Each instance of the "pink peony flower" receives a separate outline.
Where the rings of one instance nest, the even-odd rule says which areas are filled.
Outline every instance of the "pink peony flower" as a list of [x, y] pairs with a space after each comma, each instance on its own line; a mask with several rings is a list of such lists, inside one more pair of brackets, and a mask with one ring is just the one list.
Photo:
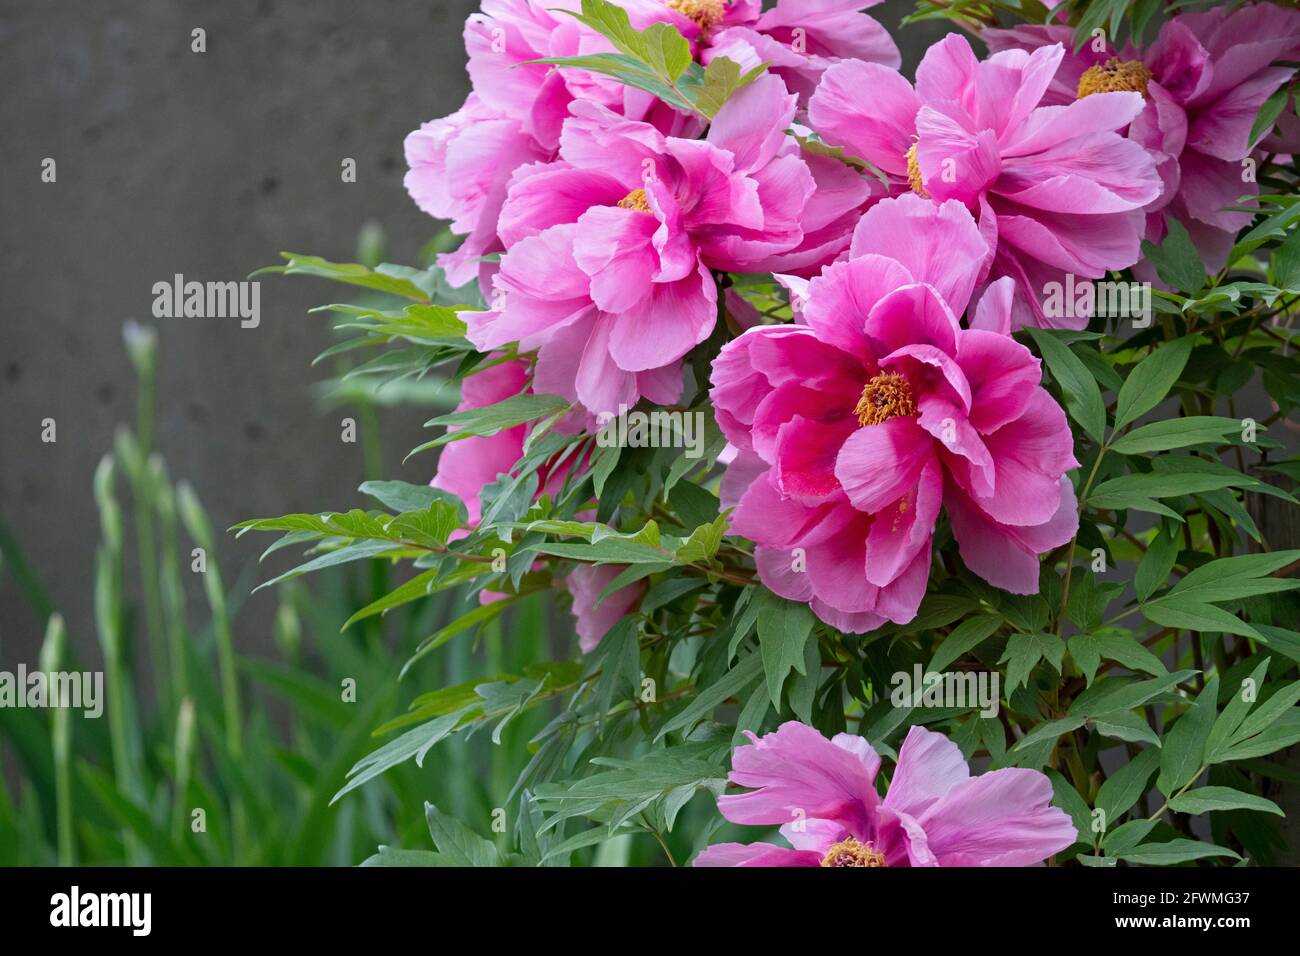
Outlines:
[[[580, 10], [580, 0], [483, 0], [482, 11], [467, 18], [464, 35], [473, 90], [460, 110], [450, 116], [426, 123], [406, 137], [406, 188], [419, 207], [436, 218], [452, 220], [452, 232], [468, 234], [459, 249], [440, 257], [439, 263], [454, 286], [477, 279], [485, 286], [494, 268], [481, 258], [503, 250], [495, 228], [510, 177], [523, 164], [553, 159], [558, 149], [561, 126], [573, 101], [594, 102], [627, 117], [647, 120], [666, 133], [693, 135], [701, 128], [698, 120], [684, 116], [651, 95], [596, 73], [528, 62], [538, 59], [615, 51], [609, 41], [561, 10]], [[673, 14], [668, 8], [641, 1], [631, 12], [634, 27], [642, 29]]]
[[859, 221], [847, 261], [837, 262], [808, 284], [801, 325], [754, 327], [726, 345], [712, 367], [712, 395], [717, 422], [738, 451], [723, 486], [724, 506], [736, 505], [730, 530], [756, 542], [755, 558], [763, 584], [788, 599], [808, 602], [821, 619], [840, 629], [862, 633], [888, 620], [904, 624], [913, 618], [926, 589], [933, 529], [942, 505], [948, 514], [961, 556], [971, 571], [998, 587], [1021, 594], [1038, 589], [1039, 555], [1070, 540], [1077, 528], [1076, 498], [1065, 472], [1077, 466], [1066, 415], [1040, 384], [1040, 362], [1008, 335], [1012, 309], [1012, 279], [991, 283], [966, 329], [959, 324], [989, 250], [968, 210], [956, 200], [939, 203], [906, 194], [877, 204]]
[[505, 247], [489, 311], [465, 314], [470, 340], [482, 351], [518, 341], [521, 351], [538, 350], [536, 389], [579, 400], [593, 415], [632, 405], [643, 395], [662, 405], [677, 400], [682, 386], [680, 359], [710, 334], [717, 320], [717, 287], [711, 270], [744, 271], [815, 268], [843, 250], [850, 237], [843, 210], [860, 205], [871, 195], [867, 181], [845, 167], [819, 166], [815, 175], [787, 132], [796, 102], [776, 76], [763, 76], [737, 93], [718, 113], [703, 141], [666, 137], [649, 124], [623, 119], [597, 103], [575, 102], [563, 129], [559, 161], [522, 167], [513, 178], [497, 227]]
[[644, 579], [618, 589], [597, 605], [603, 590], [627, 567], [620, 565], [580, 565], [571, 572], [565, 582], [572, 599], [572, 611], [576, 619], [576, 629], [579, 636], [581, 650], [585, 653], [592, 652], [619, 620], [635, 610], [648, 587]]
[[[1132, 121], [1128, 135], [1153, 153], [1164, 188], [1161, 196], [1147, 205], [1146, 238], [1158, 241], [1165, 236], [1167, 215], [1177, 219], [1188, 229], [1208, 267], [1215, 272], [1224, 266], [1236, 234], [1252, 220], [1249, 213], [1227, 211], [1259, 191], [1252, 177], [1244, 176], [1243, 162], [1256, 146], [1249, 134], [1263, 101], [1292, 76], [1292, 69], [1271, 65], [1278, 61], [1300, 59], [1300, 11], [1259, 3], [1232, 10], [1224, 8], [1180, 15], [1166, 22], [1149, 48], [1095, 51], [1091, 43], [1063, 57], [1044, 100], [1064, 105], [1091, 98], [1100, 90], [1131, 90], [1145, 97], [1145, 108]], [[1035, 50], [1057, 43], [1074, 48], [1071, 27], [1048, 25], [984, 31], [984, 37], [992, 50]]]
[[918, 68], [915, 89], [897, 73], [876, 64], [849, 61], [829, 67], [810, 103], [810, 121], [823, 139], [873, 163], [898, 185], [938, 202], [957, 200], [976, 213], [992, 253], [986, 275], [1015, 279], [1013, 326], [1083, 325], [1087, 318], [1049, 318], [1040, 304], [1048, 281], [1064, 282], [1064, 274], [1100, 279], [1108, 270], [1128, 267], [1138, 259], [1143, 223], [1142, 210], [1161, 190], [1152, 159], [1141, 146], [1116, 134], [1142, 111], [1144, 100], [1135, 92], [1099, 93], [1065, 107], [1044, 107], [1039, 104], [1065, 52], [1059, 45], [1032, 52], [1005, 51], [979, 63], [965, 39], [953, 33], [930, 48]]
[[973, 778], [959, 748], [944, 735], [913, 725], [900, 750], [895, 771], [883, 800], [873, 784], [882, 759], [864, 738], [842, 732], [829, 740], [809, 726], [791, 720], [763, 738], [748, 734], [752, 743], [735, 749], [730, 781], [751, 791], [717, 798], [720, 813], [732, 823], [777, 826], [792, 848], [767, 843], [710, 845], [694, 860], [694, 866], [803, 866], [844, 867], [919, 866], [1028, 866], [1038, 864], [1077, 841], [1077, 832], [1067, 813], [1051, 805], [1053, 793], [1048, 776], [1034, 770], [1006, 767]]
[[706, 65], [716, 56], [726, 56], [747, 70], [765, 62], [785, 83], [805, 104], [826, 68], [844, 59], [857, 59], [897, 69], [902, 59], [893, 40], [880, 24], [861, 10], [875, 5], [882, 0], [780, 0], [764, 13], [758, 0], [666, 0], [674, 15], [671, 22], [697, 45], [699, 60]]

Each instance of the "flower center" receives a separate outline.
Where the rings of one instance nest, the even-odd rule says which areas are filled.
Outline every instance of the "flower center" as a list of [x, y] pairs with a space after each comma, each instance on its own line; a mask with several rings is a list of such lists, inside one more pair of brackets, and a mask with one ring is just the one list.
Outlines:
[[636, 188], [616, 204], [621, 208], [644, 213], [650, 213], [652, 212], [645, 189], [643, 188]]
[[863, 844], [850, 835], [845, 839], [832, 845], [820, 863], [821, 867], [886, 867], [885, 857], [870, 844]]
[[726, 5], [725, 0], [666, 0], [666, 5], [686, 17], [696, 22], [704, 32], [722, 23], [726, 15]]
[[924, 198], [931, 198], [924, 187], [917, 157], [917, 144], [913, 143], [906, 152], [907, 172], [910, 185], [913, 191]]
[[901, 374], [883, 371], [868, 381], [856, 406], [854, 412], [862, 426], [875, 425], [895, 417], [916, 415], [916, 407], [910, 385]]
[[1095, 65], [1087, 69], [1080, 77], [1077, 90], [1077, 100], [1096, 93], [1113, 92], [1138, 92], [1145, 97], [1152, 74], [1144, 64], [1139, 61], [1121, 61], [1117, 58], [1112, 58], [1103, 65]]

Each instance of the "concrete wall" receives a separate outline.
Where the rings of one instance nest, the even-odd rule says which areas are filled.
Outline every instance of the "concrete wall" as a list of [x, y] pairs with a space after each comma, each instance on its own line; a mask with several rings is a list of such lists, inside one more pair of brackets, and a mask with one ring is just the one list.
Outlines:
[[[409, 262], [435, 230], [404, 194], [402, 139], [419, 122], [455, 110], [468, 90], [460, 28], [474, 0], [230, 0], [202, 3], [189, 0], [0, 0], [0, 158], [0, 257], [4, 277], [0, 323], [0, 516], [18, 538], [78, 644], [93, 647], [92, 580], [99, 521], [91, 495], [91, 476], [118, 423], [134, 416], [134, 379], [120, 339], [124, 319], [149, 320], [161, 335], [157, 437], [175, 477], [191, 480], [219, 529], [245, 517], [349, 506], [363, 477], [360, 445], [340, 442], [339, 413], [321, 414], [308, 389], [326, 374], [308, 363], [330, 341], [324, 317], [305, 314], [310, 306], [338, 299], [338, 288], [313, 280], [266, 277], [261, 284], [261, 327], [243, 330], [234, 319], [151, 319], [152, 285], [181, 272], [188, 280], [237, 280], [289, 250], [351, 260], [362, 224], [374, 219], [387, 233], [389, 259]], [[0, 576], [0, 668], [36, 659], [39, 624], [10, 575]], [[384, 419], [388, 476], [425, 481], [434, 459], [424, 455], [401, 467], [399, 455], [420, 441], [421, 414], [407, 411]], [[252, 596], [236, 623], [240, 648], [253, 649], [266, 641], [273, 594]], [[254, 560], [267, 540], [225, 538], [220, 549], [228, 580]], [[943, 26], [926, 23], [904, 33], [910, 63]], [[877, 10], [892, 25], [912, 4], [895, 1]], [[357, 159], [357, 183], [340, 181], [341, 158]], [[191, 52], [191, 30], [205, 28], [207, 53]], [[56, 160], [57, 182], [41, 183], [41, 162]], [[41, 442], [41, 421], [56, 420], [57, 442]]]

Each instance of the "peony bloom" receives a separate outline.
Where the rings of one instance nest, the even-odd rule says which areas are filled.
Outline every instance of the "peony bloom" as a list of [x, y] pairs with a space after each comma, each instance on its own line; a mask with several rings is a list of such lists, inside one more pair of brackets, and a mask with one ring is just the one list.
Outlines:
[[899, 51], [886, 30], [875, 20], [861, 11], [882, 0], [780, 0], [764, 13], [758, 0], [665, 0], [674, 15], [670, 21], [697, 46], [699, 60], [706, 65], [716, 56], [725, 56], [748, 70], [764, 62], [806, 103], [826, 68], [844, 59], [857, 59], [897, 69], [901, 61]]
[[647, 589], [647, 583], [644, 579], [618, 589], [600, 602], [600, 596], [604, 590], [627, 567], [622, 565], [580, 565], [571, 572], [565, 582], [572, 599], [572, 611], [576, 619], [576, 629], [579, 636], [581, 650], [585, 653], [592, 652], [619, 620], [635, 610]]
[[900, 749], [896, 768], [883, 800], [873, 784], [882, 759], [864, 738], [842, 732], [829, 740], [809, 726], [791, 720], [763, 738], [748, 734], [752, 743], [735, 750], [730, 781], [751, 791], [717, 798], [720, 813], [732, 823], [777, 826], [793, 848], [764, 843], [712, 845], [695, 858], [694, 866], [812, 866], [837, 867], [930, 866], [1033, 866], [1076, 843], [1077, 832], [1067, 813], [1051, 805], [1053, 793], [1049, 778], [1034, 769], [1007, 768], [972, 777], [959, 748], [944, 735], [913, 725]]
[[595, 103], [575, 102], [562, 134], [558, 162], [525, 166], [514, 175], [497, 227], [505, 247], [488, 312], [465, 313], [470, 340], [482, 351], [518, 342], [521, 351], [538, 350], [536, 389], [578, 400], [594, 415], [633, 406], [642, 395], [662, 405], [677, 400], [682, 386], [680, 359], [713, 331], [718, 311], [717, 287], [711, 270], [738, 271], [813, 268], [842, 250], [850, 238], [843, 211], [860, 204], [870, 195], [867, 181], [848, 168], [812, 170], [787, 132], [796, 102], [775, 76], [763, 76], [738, 92], [718, 113], [703, 141], [666, 137], [650, 124], [628, 120]]
[[754, 327], [726, 345], [713, 365], [711, 393], [719, 426], [738, 451], [723, 486], [724, 506], [736, 505], [730, 530], [756, 542], [755, 558], [763, 584], [788, 599], [808, 602], [821, 619], [842, 630], [865, 632], [888, 620], [905, 624], [914, 617], [927, 585], [933, 530], [942, 506], [947, 511], [960, 553], [969, 569], [1000, 589], [1031, 594], [1038, 589], [1039, 555], [1070, 540], [1077, 528], [1076, 500], [1066, 472], [1077, 466], [1066, 415], [1042, 387], [1039, 360], [1008, 335], [1012, 309], [1012, 279], [991, 283], [966, 329], [959, 324], [989, 249], [964, 205], [906, 195], [876, 204], [858, 223], [848, 259], [831, 266], [808, 284], [801, 325]]
[[[1251, 221], [1251, 213], [1228, 211], [1259, 191], [1253, 177], [1244, 176], [1243, 164], [1256, 145], [1249, 135], [1262, 103], [1292, 75], [1292, 69], [1273, 65], [1276, 61], [1300, 59], [1300, 12], [1261, 2], [1230, 11], [1224, 8], [1180, 15], [1166, 22], [1149, 48], [1096, 52], [1090, 44], [1062, 59], [1044, 101], [1068, 105], [1104, 90], [1129, 90], [1143, 95], [1146, 106], [1130, 125], [1128, 137], [1152, 151], [1164, 186], [1162, 195], [1147, 206], [1146, 238], [1158, 241], [1165, 236], [1167, 215], [1184, 224], [1212, 272], [1224, 267], [1236, 234]], [[1071, 27], [1050, 25], [984, 31], [991, 50], [1034, 50], [1059, 42], [1072, 49]]]
[[875, 64], [848, 61], [828, 68], [810, 103], [810, 122], [824, 140], [874, 164], [898, 186], [939, 202], [956, 200], [975, 213], [992, 253], [986, 275], [1015, 279], [1013, 326], [1083, 325], [1087, 320], [1046, 317], [1041, 302], [1047, 282], [1064, 282], [1064, 274], [1100, 279], [1108, 270], [1125, 268], [1137, 261], [1143, 226], [1142, 207], [1160, 195], [1160, 182], [1147, 150], [1116, 133], [1142, 112], [1144, 100], [1135, 92], [1102, 92], [1065, 107], [1039, 106], [1065, 52], [1059, 44], [1032, 52], [1007, 50], [979, 63], [965, 38], [952, 34], [930, 48], [918, 68], [915, 89], [897, 73]]
[[[459, 249], [438, 259], [453, 286], [479, 279], [485, 288], [493, 268], [481, 258], [503, 250], [495, 228], [511, 175], [522, 165], [554, 158], [569, 104], [577, 100], [598, 103], [621, 115], [649, 121], [666, 133], [693, 135], [701, 128], [697, 120], [681, 115], [651, 95], [596, 73], [528, 62], [536, 59], [614, 52], [608, 40], [561, 10], [580, 10], [580, 0], [483, 0], [482, 11], [467, 18], [464, 35], [473, 90], [457, 113], [426, 123], [407, 137], [405, 147], [407, 163], [406, 188], [419, 207], [432, 216], [452, 221], [452, 232], [468, 234]], [[633, 25], [642, 29], [657, 20], [667, 21], [673, 12], [659, 5], [642, 3], [632, 11]]]

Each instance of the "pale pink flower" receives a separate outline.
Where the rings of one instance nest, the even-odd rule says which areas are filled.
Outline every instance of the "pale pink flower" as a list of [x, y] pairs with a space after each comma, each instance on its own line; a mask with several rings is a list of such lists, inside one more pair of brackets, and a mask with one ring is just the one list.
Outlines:
[[[1259, 2], [1231, 10], [1224, 8], [1182, 14], [1167, 21], [1149, 47], [1095, 50], [1090, 42], [1063, 57], [1043, 101], [1065, 105], [1092, 99], [1098, 89], [1130, 89], [1145, 97], [1145, 108], [1133, 119], [1127, 135], [1153, 152], [1164, 187], [1161, 196], [1147, 205], [1146, 238], [1158, 241], [1166, 234], [1166, 216], [1184, 224], [1211, 272], [1223, 268], [1237, 233], [1251, 221], [1251, 213], [1231, 210], [1258, 193], [1258, 185], [1243, 165], [1256, 145], [1249, 134], [1263, 102], [1292, 76], [1293, 70], [1275, 63], [1300, 58], [1300, 11]], [[1073, 51], [1072, 28], [1048, 24], [983, 32], [992, 50], [1037, 50], [1059, 43]], [[1295, 124], [1284, 122], [1284, 134]]]
[[601, 602], [600, 597], [604, 590], [627, 567], [622, 565], [578, 565], [566, 579], [565, 584], [572, 598], [572, 609], [582, 652], [589, 653], [597, 647], [605, 635], [624, 617], [635, 610], [648, 587], [644, 579], [615, 590]]
[[964, 37], [954, 34], [930, 47], [918, 68], [915, 90], [900, 74], [876, 64], [847, 61], [827, 69], [809, 107], [810, 122], [823, 139], [880, 168], [900, 190], [908, 188], [937, 202], [957, 200], [977, 215], [990, 249], [987, 278], [1012, 277], [1016, 284], [1013, 325], [1083, 325], [1087, 317], [1048, 317], [1040, 304], [1049, 282], [1063, 282], [1065, 273], [1092, 280], [1137, 261], [1143, 225], [1142, 208], [1160, 193], [1160, 182], [1148, 151], [1113, 131], [1124, 128], [1143, 109], [1142, 95], [1131, 92], [1100, 93], [1062, 108], [1039, 105], [1065, 52], [1059, 44], [1029, 53], [1010, 49], [979, 62]]
[[681, 358], [710, 335], [717, 320], [718, 296], [713, 271], [813, 270], [842, 251], [850, 237], [843, 209], [861, 206], [871, 195], [867, 181], [840, 164], [819, 165], [815, 174], [787, 132], [796, 104], [778, 77], [764, 75], [738, 92], [718, 113], [703, 141], [666, 137], [651, 125], [625, 119], [594, 103], [574, 103], [564, 126], [559, 161], [522, 167], [514, 176], [497, 227], [506, 248], [487, 312], [465, 313], [470, 341], [485, 352], [516, 341], [521, 351], [538, 350], [536, 390], [577, 399], [592, 413], [615, 412], [644, 396], [661, 405], [676, 401], [682, 387]]

